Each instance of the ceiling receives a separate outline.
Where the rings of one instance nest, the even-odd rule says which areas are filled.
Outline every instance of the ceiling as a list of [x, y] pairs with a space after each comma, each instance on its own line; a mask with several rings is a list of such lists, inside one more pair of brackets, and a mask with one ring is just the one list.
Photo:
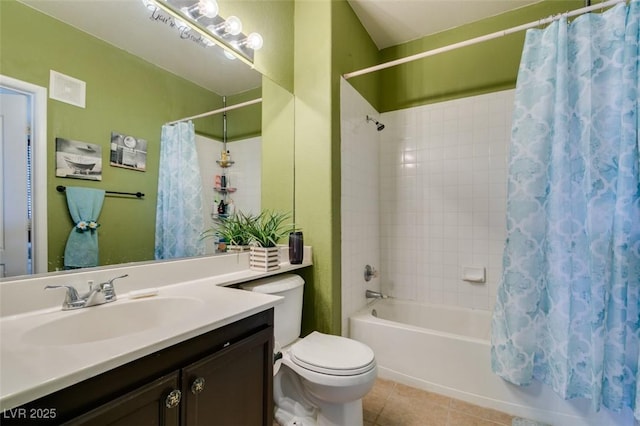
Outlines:
[[[230, 95], [261, 86], [261, 75], [239, 60], [229, 61], [218, 47], [209, 48], [190, 40], [181, 38], [176, 28], [161, 19], [155, 19], [151, 10], [140, 0], [18, 0], [25, 4], [94, 36], [160, 67], [221, 95]], [[379, 49], [395, 45], [534, 3], [540, 0], [348, 0], [353, 9]]]
[[347, 0], [379, 49], [400, 44], [432, 34], [497, 15], [518, 8], [539, 2], [541, 0]]

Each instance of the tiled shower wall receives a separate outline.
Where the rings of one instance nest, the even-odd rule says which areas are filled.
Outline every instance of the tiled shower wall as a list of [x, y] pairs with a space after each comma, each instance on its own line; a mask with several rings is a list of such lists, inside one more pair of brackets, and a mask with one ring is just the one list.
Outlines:
[[380, 264], [379, 187], [379, 156], [378, 152], [381, 134], [377, 132], [374, 124], [365, 122], [368, 114], [378, 118], [378, 114], [350, 84], [342, 79], [341, 86], [341, 160], [342, 192], [341, 196], [342, 232], [342, 333], [347, 336], [349, 316], [365, 306], [365, 289], [380, 290], [380, 278], [374, 278], [367, 283], [364, 279], [364, 268], [368, 263], [378, 269]]
[[[387, 126], [381, 135], [379, 176], [380, 180], [380, 210], [381, 286], [383, 291], [395, 297], [437, 304], [452, 305], [480, 309], [492, 309], [502, 268], [502, 253], [505, 235], [506, 184], [508, 149], [514, 93], [510, 90], [386, 113], [380, 119]], [[486, 283], [471, 283], [461, 279], [464, 267], [486, 269]]]
[[[349, 316], [366, 305], [365, 289], [381, 290], [390, 296], [423, 302], [490, 310], [493, 306], [502, 268], [502, 251], [504, 247], [507, 162], [514, 94], [511, 90], [386, 113], [379, 115], [349, 83], [341, 82], [342, 163], [342, 331], [347, 334]], [[486, 270], [486, 283], [472, 283], [461, 279], [464, 267]], [[379, 277], [367, 283], [362, 276], [365, 264], [372, 264], [379, 272]], [[377, 132], [374, 124], [366, 122], [366, 114], [376, 116], [386, 126], [382, 132]]]

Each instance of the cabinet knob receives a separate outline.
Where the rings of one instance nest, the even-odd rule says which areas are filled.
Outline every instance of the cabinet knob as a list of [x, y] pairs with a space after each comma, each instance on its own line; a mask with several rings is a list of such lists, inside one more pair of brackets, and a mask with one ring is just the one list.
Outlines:
[[173, 408], [177, 407], [180, 403], [181, 399], [181, 391], [176, 389], [176, 390], [171, 391], [167, 396], [165, 402], [166, 407], [169, 408]]
[[203, 377], [197, 377], [193, 382], [191, 386], [191, 390], [194, 395], [196, 395], [204, 390], [205, 380]]

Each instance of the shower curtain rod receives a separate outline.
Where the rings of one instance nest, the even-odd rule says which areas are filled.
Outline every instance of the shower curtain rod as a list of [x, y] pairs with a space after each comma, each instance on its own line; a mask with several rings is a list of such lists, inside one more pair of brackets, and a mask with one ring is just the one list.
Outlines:
[[532, 28], [550, 23], [564, 17], [572, 17], [625, 2], [628, 0], [610, 0], [601, 3], [552, 16], [532, 22], [471, 39], [409, 56], [374, 66], [344, 74], [343, 77], [347, 80], [354, 77], [370, 73], [431, 56], [494, 39]]
[[207, 112], [197, 115], [166, 123], [166, 124], [170, 125], [185, 121], [204, 117], [228, 111], [262, 102], [262, 98], [258, 98], [253, 100], [252, 100], [230, 106]]

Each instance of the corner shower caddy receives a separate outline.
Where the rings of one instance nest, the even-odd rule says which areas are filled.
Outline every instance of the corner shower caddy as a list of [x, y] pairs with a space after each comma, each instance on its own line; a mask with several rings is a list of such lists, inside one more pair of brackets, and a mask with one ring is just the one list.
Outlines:
[[[216, 160], [216, 163], [221, 167], [222, 171], [220, 177], [225, 184], [219, 183], [221, 184], [215, 183], [213, 189], [219, 194], [224, 204], [228, 206], [227, 198], [228, 194], [236, 192], [237, 188], [228, 186], [227, 171], [228, 168], [232, 167], [235, 162], [226, 157], [229, 152], [227, 148], [227, 115], [226, 110], [223, 113], [223, 145], [221, 158]], [[217, 210], [217, 206], [214, 202], [213, 210], [211, 214], [213, 219], [221, 218], [225, 218], [229, 216], [229, 213], [220, 214]], [[226, 108], [226, 97], [223, 97], [223, 107]]]

